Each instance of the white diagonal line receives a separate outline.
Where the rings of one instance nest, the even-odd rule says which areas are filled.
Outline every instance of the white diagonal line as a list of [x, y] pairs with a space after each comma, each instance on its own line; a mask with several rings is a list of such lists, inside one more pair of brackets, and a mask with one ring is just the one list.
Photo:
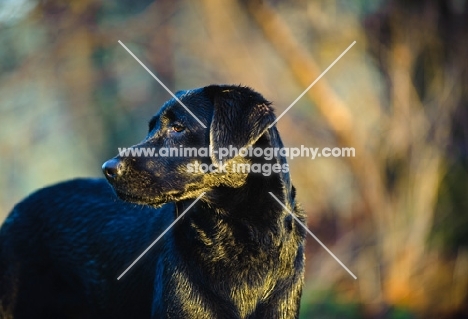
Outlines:
[[202, 127], [206, 129], [207, 128], [196, 115], [192, 112], [190, 110], [181, 100], [177, 98], [167, 86], [157, 77], [133, 54], [119, 39], [118, 41], [133, 58], [161, 85], [171, 96], [185, 108], [187, 112], [199, 122]]
[[286, 207], [272, 192], [268, 193], [287, 211], [288, 211], [295, 220], [322, 246], [342, 267], [355, 279], [357, 279], [357, 278], [339, 259], [321, 242], [304, 224]]
[[306, 88], [303, 93], [296, 98], [296, 100], [289, 105], [276, 119], [269, 127], [270, 128], [291, 108], [297, 103], [297, 101], [301, 99], [307, 92], [309, 90], [335, 65], [351, 48], [357, 42], [355, 41], [337, 58], [336, 58], [334, 62], [326, 69], [321, 73], [319, 77]]
[[116, 279], [119, 280], [137, 263], [154, 245], [172, 228], [190, 209], [193, 205], [205, 195], [204, 191], [202, 194], [193, 201], [187, 209], [185, 209], [183, 213], [179, 216], [168, 226], [166, 230], [162, 233], [145, 249], [125, 271]]

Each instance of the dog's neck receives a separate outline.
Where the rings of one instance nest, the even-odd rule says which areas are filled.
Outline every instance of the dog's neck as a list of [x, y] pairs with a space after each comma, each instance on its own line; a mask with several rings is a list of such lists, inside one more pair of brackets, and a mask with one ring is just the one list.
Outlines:
[[[290, 211], [294, 210], [295, 204], [295, 196], [289, 173], [282, 170], [278, 173], [272, 173], [268, 176], [265, 176], [260, 173], [249, 173], [243, 186], [236, 188], [224, 186], [219, 186], [207, 191], [205, 195], [195, 207], [200, 206], [212, 212], [213, 216], [220, 215], [230, 218], [248, 220], [259, 220], [277, 218], [281, 215], [287, 214], [284, 209], [270, 193], [270, 192], [287, 207]], [[259, 147], [284, 148], [275, 126], [266, 131], [258, 140], [253, 147]], [[279, 164], [282, 168], [287, 162], [285, 157], [279, 156], [268, 162], [271, 164]], [[193, 200], [182, 201], [177, 204], [179, 213], [189, 206]], [[251, 158], [251, 164], [257, 163], [261, 164], [265, 164], [265, 160], [261, 158]], [[216, 205], [211, 205], [211, 203], [216, 203]]]

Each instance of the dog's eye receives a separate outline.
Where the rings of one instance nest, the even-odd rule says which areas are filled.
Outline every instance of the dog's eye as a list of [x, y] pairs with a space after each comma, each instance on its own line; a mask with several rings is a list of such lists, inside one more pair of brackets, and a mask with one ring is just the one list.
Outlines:
[[171, 130], [175, 132], [181, 132], [186, 128], [180, 124], [174, 124], [171, 126]]

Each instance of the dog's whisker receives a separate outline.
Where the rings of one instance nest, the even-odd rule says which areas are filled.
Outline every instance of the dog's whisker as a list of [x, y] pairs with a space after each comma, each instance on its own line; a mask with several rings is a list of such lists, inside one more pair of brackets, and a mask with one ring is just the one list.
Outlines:
[[[240, 86], [212, 85], [207, 87], [177, 92], [177, 97], [167, 101], [149, 122], [147, 135], [142, 142], [124, 150], [101, 166], [106, 179], [75, 179], [39, 190], [15, 206], [0, 230], [0, 308], [7, 307], [7, 317], [47, 319], [52, 317], [109, 318], [220, 318], [230, 312], [232, 318], [298, 318], [305, 267], [304, 243], [306, 232], [293, 225], [293, 220], [280, 206], [270, 201], [265, 189], [280, 193], [296, 216], [306, 217], [296, 201], [285, 155], [275, 154], [270, 159], [255, 155], [258, 149], [281, 149], [283, 145], [276, 127], [267, 128], [275, 119], [274, 110], [263, 96], [249, 88]], [[164, 156], [153, 151], [174, 148], [180, 151], [184, 145], [194, 156]], [[209, 130], [205, 130], [178, 104], [179, 99], [187, 104], [204, 123], [210, 123]], [[213, 155], [231, 146], [236, 150], [252, 151], [252, 155], [231, 154]], [[113, 276], [121, 271], [120, 267], [126, 267], [117, 279]], [[127, 266], [134, 254], [139, 256]], [[132, 269], [132, 276], [125, 275]]]

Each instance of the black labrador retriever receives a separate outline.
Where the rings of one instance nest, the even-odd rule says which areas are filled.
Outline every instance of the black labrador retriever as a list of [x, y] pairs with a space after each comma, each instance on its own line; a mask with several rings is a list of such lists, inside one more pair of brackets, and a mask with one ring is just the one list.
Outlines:
[[[214, 85], [180, 92], [176, 95], [208, 129], [203, 128], [176, 99], [170, 99], [150, 121], [148, 134], [142, 142], [129, 149], [134, 151], [189, 147], [201, 149], [211, 147], [212, 152], [207, 155], [142, 156], [122, 154], [106, 162], [102, 168], [107, 179], [77, 179], [39, 190], [17, 205], [3, 224], [0, 234], [0, 318], [29, 318], [194, 318], [198, 319], [227, 318], [298, 318], [304, 270], [304, 231], [281, 205], [270, 196], [269, 191], [304, 222], [304, 215], [295, 200], [295, 191], [290, 181], [285, 158], [276, 154], [272, 158], [259, 157], [247, 152], [241, 154], [221, 152], [222, 148], [282, 148], [282, 143], [275, 127], [268, 128], [276, 119], [270, 104], [259, 94], [246, 87]], [[203, 193], [201, 198], [120, 280], [116, 279], [143, 250]], [[262, 167], [276, 166], [270, 174], [245, 170], [246, 165]], [[204, 165], [218, 170], [193, 170]], [[243, 170], [235, 170], [237, 164], [242, 164]]]

